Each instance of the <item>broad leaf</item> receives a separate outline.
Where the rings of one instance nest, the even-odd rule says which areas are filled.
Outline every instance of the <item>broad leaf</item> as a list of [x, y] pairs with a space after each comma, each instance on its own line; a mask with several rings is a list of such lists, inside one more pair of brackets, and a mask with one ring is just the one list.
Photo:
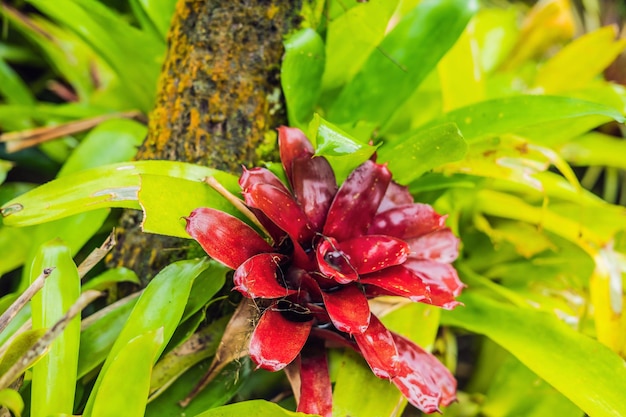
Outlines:
[[189, 294], [193, 282], [198, 275], [208, 267], [208, 263], [204, 260], [188, 260], [173, 263], [166, 267], [150, 282], [137, 302], [124, 327], [115, 342], [104, 364], [90, 396], [84, 413], [87, 417], [92, 415], [95, 398], [97, 398], [102, 381], [110, 370], [115, 358], [133, 338], [164, 328], [162, 342], [157, 348], [155, 357], [159, 356], [172, 336], [181, 319]]
[[163, 341], [163, 328], [147, 332], [130, 340], [118, 353], [113, 359], [100, 384], [93, 406], [92, 417], [107, 417], [116, 416], [143, 417], [149, 390], [151, 370], [156, 356]]
[[81, 171], [58, 179], [45, 184], [6, 203], [1, 209], [4, 225], [23, 226], [41, 223], [104, 207], [140, 208], [137, 194], [140, 187], [140, 175], [147, 174], [169, 176], [198, 182], [207, 177], [213, 176], [228, 189], [238, 189], [235, 176], [202, 166], [170, 161], [135, 161], [137, 162], [115, 164]]
[[477, 11], [477, 2], [472, 0], [425, 0], [403, 18], [370, 55], [354, 78], [346, 85], [329, 111], [329, 120], [340, 123], [356, 120], [362, 120], [379, 124], [386, 122], [389, 118], [416, 89], [437, 63], [456, 41], [472, 16]]
[[276, 404], [262, 400], [254, 400], [252, 401], [247, 401], [224, 406], [198, 414], [194, 417], [238, 417], [246, 415], [253, 415], [256, 417], [306, 417], [308, 414], [292, 412], [282, 408]]
[[558, 121], [564, 121], [569, 122], [573, 119], [589, 116], [600, 116], [607, 121], [611, 119], [621, 122], [625, 120], [621, 113], [615, 109], [601, 104], [566, 97], [522, 95], [512, 97], [489, 100], [455, 110], [450, 112], [430, 125], [434, 125], [447, 122], [456, 124], [464, 137], [470, 143], [479, 138], [489, 136], [495, 136], [510, 133], [518, 133], [527, 128]]
[[291, 36], [285, 43], [285, 52], [281, 68], [281, 82], [288, 111], [290, 126], [305, 128], [313, 116], [313, 110], [320, 93], [321, 76], [324, 69], [324, 44], [320, 34], [309, 28], [300, 31]]
[[[33, 367], [31, 415], [35, 417], [45, 417], [53, 413], [72, 413], [73, 409], [79, 345], [80, 327], [80, 319], [77, 317], [67, 326], [63, 332], [52, 344], [48, 353]], [[80, 280], [69, 248], [59, 241], [55, 240], [43, 245], [33, 263], [31, 271], [31, 282], [46, 268], [55, 268], [47, 279], [42, 290], [31, 299], [33, 329], [50, 328], [66, 313], [79, 296]]]
[[394, 179], [400, 183], [406, 184], [419, 177], [427, 171], [449, 162], [461, 160], [467, 152], [467, 144], [455, 124], [447, 123], [411, 133], [380, 147], [378, 153], [380, 160], [388, 162], [390, 169], [394, 175]]
[[467, 292], [458, 299], [466, 305], [451, 311], [442, 311], [442, 324], [464, 328], [473, 332], [484, 334], [509, 351], [534, 372], [557, 389], [588, 414], [594, 417], [626, 415], [626, 404], [623, 400], [623, 394], [626, 390], [626, 370], [623, 359], [598, 342], [577, 332], [550, 314], [527, 308], [518, 308], [498, 302], [476, 293]]

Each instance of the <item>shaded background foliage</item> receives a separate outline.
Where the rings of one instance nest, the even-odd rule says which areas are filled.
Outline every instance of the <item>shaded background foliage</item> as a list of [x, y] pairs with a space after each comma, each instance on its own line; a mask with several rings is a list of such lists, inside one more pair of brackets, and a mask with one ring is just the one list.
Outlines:
[[[373, 1], [362, 3], [345, 1], [303, 3], [301, 29], [286, 35], [280, 77], [290, 124], [304, 129], [341, 176], [375, 152], [416, 197], [448, 215], [448, 223], [463, 241], [462, 255], [455, 265], [468, 288], [460, 300], [466, 305], [450, 312], [391, 299], [377, 305], [386, 326], [433, 350], [462, 381], [458, 401], [443, 412], [448, 416], [579, 415], [626, 415], [622, 395], [625, 389], [626, 320], [622, 311], [626, 245], [624, 199], [625, 142], [622, 138], [624, 109], [623, 66], [612, 63], [623, 55], [626, 44], [606, 22], [620, 21], [619, 2], [542, 1], [535, 5], [510, 2], [424, 1]], [[165, 162], [128, 164], [148, 133], [147, 116], [153, 107], [175, 1], [100, 2], [95, 0], [32, 0], [2, 4], [4, 38], [0, 46], [0, 124], [3, 134], [0, 197], [5, 217], [0, 232], [1, 311], [5, 310], [40, 273], [41, 266], [56, 266], [44, 289], [1, 333], [0, 374], [20, 373], [31, 365], [19, 360], [77, 299], [81, 306], [104, 290], [108, 291], [58, 336], [52, 348], [25, 374], [24, 382], [3, 381], [0, 403], [17, 414], [82, 413], [94, 415], [180, 415], [179, 401], [188, 394], [209, 365], [227, 321], [221, 288], [228, 278], [226, 269], [208, 260], [187, 260], [167, 266], [140, 295], [121, 296], [145, 278], [123, 267], [105, 270], [99, 263], [80, 283], [85, 269], [75, 269], [109, 234], [122, 208], [143, 209], [145, 231], [186, 238], [180, 219], [196, 207], [207, 205], [238, 213], [198, 179], [211, 175], [236, 193], [236, 177], [207, 168]], [[184, 412], [188, 415], [239, 415], [250, 412], [292, 416], [293, 403], [282, 375], [253, 371], [244, 359], [227, 366]], [[336, 415], [373, 416], [400, 414], [415, 415], [393, 386], [372, 376], [364, 364], [348, 352], [330, 353]], [[284, 410], [266, 402], [246, 402], [211, 410], [232, 400], [270, 399], [282, 392]], [[77, 377], [55, 370], [77, 362]], [[267, 148], [273, 148], [271, 126], [264, 126]], [[120, 398], [120, 392], [133, 392], [132, 401]]]

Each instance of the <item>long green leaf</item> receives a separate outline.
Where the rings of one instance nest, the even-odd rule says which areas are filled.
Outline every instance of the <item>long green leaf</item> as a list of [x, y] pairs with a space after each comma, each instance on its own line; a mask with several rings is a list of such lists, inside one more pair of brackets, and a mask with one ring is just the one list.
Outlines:
[[[52, 344], [49, 351], [33, 368], [31, 403], [31, 417], [45, 417], [55, 413], [72, 414], [73, 410], [80, 334], [80, 317], [71, 321], [61, 335]], [[33, 329], [50, 328], [62, 317], [79, 296], [80, 282], [76, 266], [73, 262], [70, 249], [57, 239], [42, 246], [31, 267], [31, 282], [46, 268], [55, 268], [47, 279], [42, 290], [31, 299]]]
[[[141, 186], [138, 194], [138, 198], [145, 215], [142, 228], [145, 232], [188, 238], [190, 237], [185, 230], [185, 222], [183, 218], [189, 215], [197, 207], [211, 207], [231, 214], [244, 220], [243, 215], [230, 203], [211, 187], [204, 183], [196, 180], [192, 181], [184, 179], [159, 175], [141, 174]], [[234, 192], [239, 193], [239, 188], [230, 188]]]
[[352, 81], [346, 85], [329, 111], [329, 120], [340, 123], [359, 119], [380, 124], [384, 123], [416, 89], [455, 42], [477, 9], [477, 2], [473, 0], [423, 0], [415, 9], [405, 16], [372, 53]]
[[94, 402], [92, 417], [140, 417], [144, 415], [149, 390], [151, 369], [158, 351], [163, 342], [163, 328], [147, 332], [133, 339], [121, 349], [115, 357], [103, 378]]
[[324, 68], [324, 43], [320, 35], [312, 29], [308, 28], [300, 31], [291, 36], [285, 43], [285, 53], [281, 67], [281, 84], [285, 95], [290, 125], [302, 128], [306, 128], [313, 115], [314, 106], [320, 94], [321, 79]]
[[262, 400], [252, 400], [233, 404], [213, 409], [197, 415], [194, 417], [233, 417], [250, 416], [254, 415], [256, 417], [304, 417], [309, 416], [308, 414], [292, 412], [284, 409], [276, 404]]
[[86, 327], [81, 333], [79, 353], [78, 370], [78, 378], [81, 378], [104, 362], [109, 352], [127, 321], [130, 314], [135, 305], [137, 298], [127, 298], [119, 301], [97, 317], [97, 320], [90, 317], [85, 321]]
[[[230, 400], [247, 380], [252, 371], [251, 361], [245, 358], [241, 361], [229, 363], [193, 400], [183, 411], [187, 415], [192, 416], [210, 409], [221, 406]], [[206, 372], [211, 363], [212, 359], [208, 359], [191, 367], [160, 395], [148, 404], [146, 411], [146, 417], [180, 417], [182, 412], [178, 402], [186, 398]], [[158, 368], [154, 368], [156, 373]]]
[[165, 46], [160, 39], [153, 38], [133, 27], [101, 2], [90, 0], [58, 0], [53, 3], [42, 0], [28, 0], [31, 4], [81, 37], [103, 59], [113, 68], [117, 75], [123, 82], [127, 91], [126, 96], [130, 103], [147, 112], [152, 107], [155, 95], [159, 66]]
[[622, 395], [626, 390], [626, 370], [623, 359], [602, 344], [577, 332], [550, 314], [530, 309], [522, 309], [503, 304], [476, 293], [467, 292], [458, 299], [466, 305], [455, 310], [442, 312], [442, 323], [463, 328], [487, 336], [513, 354], [534, 372], [557, 389], [588, 414], [593, 417], [608, 417], [626, 415], [626, 403]]
[[0, 390], [0, 406], [1, 406], [9, 410], [17, 417], [21, 417], [24, 406], [24, 402], [22, 398], [18, 392], [10, 389]]
[[84, 416], [92, 416], [94, 402], [97, 397], [102, 381], [110, 370], [114, 359], [127, 344], [136, 337], [163, 328], [163, 341], [156, 351], [156, 358], [161, 353], [172, 336], [182, 317], [193, 282], [197, 276], [210, 265], [206, 260], [188, 260], [173, 263], [164, 268], [149, 284], [137, 302], [123, 329], [117, 338], [104, 364], [90, 396], [84, 412]]
[[461, 135], [456, 125], [451, 123], [441, 125], [419, 131], [414, 134], [409, 134], [398, 140], [386, 145], [381, 146], [378, 154], [381, 161], [388, 161], [390, 170], [393, 172], [395, 180], [401, 183], [407, 183], [417, 178], [427, 171], [448, 162], [458, 161], [464, 157], [467, 151], [467, 144]]
[[6, 203], [1, 209], [4, 225], [24, 226], [46, 222], [79, 213], [105, 207], [139, 208], [137, 192], [140, 186], [140, 174], [162, 175], [198, 181], [209, 176], [215, 176], [226, 188], [238, 190], [237, 181], [234, 176], [214, 169], [179, 162], [163, 161], [135, 161], [137, 162], [115, 164], [81, 171], [47, 183]]
[[602, 104], [572, 98], [553, 96], [523, 95], [485, 101], [452, 111], [435, 121], [431, 125], [448, 122], [457, 124], [464, 138], [471, 143], [473, 140], [483, 137], [514, 133], [518, 133], [527, 128], [558, 121], [566, 121], [587, 116], [600, 116], [606, 120], [613, 119], [620, 122], [625, 120], [622, 114], [615, 109]]

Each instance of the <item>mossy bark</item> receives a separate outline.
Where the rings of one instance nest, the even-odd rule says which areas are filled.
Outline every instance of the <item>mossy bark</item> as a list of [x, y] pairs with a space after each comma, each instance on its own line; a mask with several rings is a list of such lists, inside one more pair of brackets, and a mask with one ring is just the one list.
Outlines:
[[[149, 133], [137, 155], [137, 159], [161, 159], [191, 162], [239, 173], [241, 165], [255, 165], [260, 157], [258, 150], [267, 138], [274, 136], [273, 129], [279, 125], [286, 123], [285, 110], [280, 84], [280, 63], [283, 51], [283, 37], [299, 24], [300, 2], [286, 0], [178, 0], [169, 34], [167, 54], [159, 82], [156, 106], [150, 116]], [[139, 229], [141, 218], [138, 212], [128, 212], [123, 215], [117, 234], [118, 244], [107, 260], [110, 267], [123, 266], [133, 269], [143, 280], [148, 279], [172, 261], [186, 258], [189, 241], [141, 233]]]

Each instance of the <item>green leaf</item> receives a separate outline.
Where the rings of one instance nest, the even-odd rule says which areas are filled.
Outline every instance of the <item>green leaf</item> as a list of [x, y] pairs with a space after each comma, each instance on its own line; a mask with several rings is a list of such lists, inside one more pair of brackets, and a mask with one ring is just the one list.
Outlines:
[[31, 92], [28, 87], [18, 75], [4, 60], [0, 59], [0, 93], [4, 97], [6, 102], [12, 104], [16, 104], [29, 105], [33, 104], [35, 100]]
[[223, 286], [226, 278], [226, 274], [230, 269], [215, 261], [210, 260], [208, 268], [201, 273], [194, 281], [182, 318], [183, 321], [190, 317], [206, 305]]
[[[0, 375], [5, 374], [17, 361], [22, 355], [26, 352], [43, 336], [47, 329], [43, 328], [25, 331], [16, 336], [6, 349], [0, 360]], [[32, 362], [31, 364], [24, 364], [28, 367], [32, 366]]]
[[376, 148], [372, 146], [360, 142], [356, 140], [331, 123], [325, 120], [316, 114], [310, 124], [309, 132], [313, 133], [309, 136], [316, 149], [316, 155], [326, 157], [333, 168], [338, 182], [341, 182], [356, 167], [371, 157]]
[[125, 325], [115, 342], [105, 362], [87, 403], [84, 414], [91, 417], [95, 398], [99, 395], [99, 389], [103, 378], [109, 371], [114, 359], [127, 344], [136, 337], [163, 328], [163, 337], [161, 345], [157, 349], [155, 358], [159, 356], [172, 336], [181, 319], [194, 279], [208, 267], [208, 262], [204, 260], [187, 260], [173, 263], [164, 268], [148, 285], [139, 299]]
[[105, 121], [90, 131], [80, 144], [71, 154], [64, 164], [58, 175], [60, 177], [79, 171], [110, 164], [128, 161], [133, 158], [148, 132], [146, 126], [133, 120], [125, 119], [113, 119]]
[[475, 140], [487, 136], [494, 136], [511, 133], [520, 133], [523, 129], [555, 121], [569, 122], [570, 120], [587, 116], [600, 116], [607, 120], [613, 119], [620, 122], [625, 120], [619, 111], [601, 104], [566, 97], [522, 95], [485, 101], [452, 111], [429, 125], [434, 125], [447, 122], [457, 124], [464, 138], [470, 143]]
[[308, 414], [293, 412], [284, 409], [276, 404], [262, 400], [252, 400], [228, 405], [213, 409], [197, 415], [194, 417], [239, 417], [247, 415], [253, 415], [256, 417], [304, 417], [309, 416]]
[[427, 129], [418, 131], [407, 135], [386, 145], [381, 146], [378, 152], [379, 160], [389, 162], [389, 168], [393, 172], [395, 181], [405, 184], [417, 178], [427, 171], [446, 163], [460, 160], [465, 156], [468, 147], [455, 124], [448, 123]]
[[[76, 317], [68, 325], [63, 332], [52, 344], [48, 352], [33, 368], [31, 404], [31, 417], [46, 417], [53, 413], [64, 413], [71, 414], [73, 410], [80, 334], [80, 318]], [[55, 268], [46, 280], [44, 287], [31, 300], [33, 329], [50, 328], [60, 319], [78, 298], [80, 289], [80, 279], [69, 248], [57, 239], [43, 245], [34, 260], [31, 270], [31, 283], [46, 268]]]
[[612, 26], [605, 26], [582, 36], [565, 46], [549, 60], [540, 67], [536, 76], [535, 85], [548, 93], [553, 93], [573, 90], [584, 87], [595, 78], [602, 74], [602, 71], [612, 63], [626, 47], [626, 39], [616, 40], [616, 28]]
[[209, 176], [215, 176], [227, 189], [238, 188], [236, 178], [229, 174], [213, 169], [185, 163], [168, 161], [135, 161], [137, 162], [115, 164], [86, 170], [60, 178], [45, 184], [6, 203], [1, 209], [4, 225], [24, 226], [46, 222], [79, 213], [105, 207], [139, 208], [137, 193], [140, 186], [140, 174], [162, 175], [198, 181]]
[[148, 404], [146, 411], [146, 417], [181, 417], [182, 412], [189, 417], [225, 404], [235, 395], [252, 372], [251, 360], [246, 359], [228, 364], [192, 401], [185, 409], [181, 410], [179, 402], [186, 398], [203, 376], [211, 363], [211, 358], [191, 367], [160, 395]]
[[160, 347], [163, 343], [163, 327], [140, 335], [129, 341], [118, 353], [113, 359], [102, 379], [93, 406], [92, 417], [115, 417], [119, 416], [136, 417], [143, 417], [149, 390], [151, 369]]
[[136, 297], [131, 298], [127, 297], [114, 304], [98, 313], [98, 316], [91, 316], [83, 321], [84, 329], [81, 333], [79, 352], [78, 370], [77, 374], [78, 378], [82, 378], [99, 365], [104, 362], [113, 345], [127, 321], [137, 301]]
[[623, 157], [626, 153], [626, 141], [619, 138], [598, 132], [589, 132], [581, 137], [571, 140], [559, 147], [558, 151], [561, 156], [573, 165], [582, 166], [591, 166], [595, 165], [604, 166], [608, 166], [626, 170], [626, 161]]
[[[161, 61], [165, 46], [161, 40], [153, 38], [133, 27], [127, 22], [102, 3], [94, 0], [58, 0], [53, 4], [44, 0], [28, 0], [38, 9], [75, 33], [80, 37], [103, 59], [110, 65], [125, 86], [125, 96], [128, 102], [145, 112], [150, 110], [154, 102], [159, 66], [154, 64]], [[110, 29], [115, 26], [114, 32]]]
[[[211, 207], [231, 214], [244, 220], [243, 215], [221, 195], [206, 183], [167, 176], [146, 174], [141, 176], [141, 186], [138, 194], [138, 198], [145, 215], [142, 227], [144, 232], [160, 234], [185, 238], [191, 238], [185, 230], [185, 222], [183, 218], [189, 215], [197, 207]], [[238, 186], [236, 188], [231, 186], [231, 191], [237, 194], [241, 191]]]
[[314, 108], [320, 93], [321, 79], [324, 68], [324, 43], [320, 35], [312, 29], [308, 28], [297, 32], [284, 42], [285, 50], [281, 67], [281, 82], [287, 106], [290, 125], [304, 129], [312, 118]]
[[327, 17], [329, 21], [326, 37], [327, 56], [323, 79], [324, 90], [335, 90], [351, 80], [385, 36], [389, 21], [398, 5], [398, 0], [372, 0], [364, 3], [351, 2], [343, 7], [351, 6], [349, 10], [339, 10], [344, 13], [339, 16], [332, 16], [332, 8], [341, 5], [338, 1], [328, 2]]
[[104, 291], [113, 287], [118, 283], [123, 282], [128, 282], [137, 284], [141, 283], [135, 272], [127, 268], [120, 267], [107, 270], [101, 274], [91, 279], [82, 285], [81, 291], [94, 290]]
[[175, 8], [176, 4], [176, 0], [133, 0], [133, 3], [139, 3], [144, 11], [164, 42], [166, 39], [167, 35]]
[[484, 76], [480, 63], [480, 55], [475, 35], [474, 24], [470, 23], [454, 45], [438, 63], [437, 70], [441, 86], [443, 105], [443, 111], [445, 112], [481, 101], [485, 99], [486, 92]]
[[5, 408], [12, 412], [16, 417], [21, 417], [24, 406], [24, 402], [21, 396], [17, 391], [10, 389], [0, 390], [0, 406]]
[[481, 408], [481, 414], [493, 417], [502, 417], [515, 416], [534, 417], [555, 416], [582, 417], [583, 412], [570, 401], [556, 390], [538, 377], [514, 357], [508, 354], [506, 358], [493, 379]]
[[406, 405], [406, 401], [398, 389], [388, 381], [376, 377], [361, 356], [350, 350], [346, 350], [342, 356], [339, 364], [333, 394], [333, 415], [340, 416], [351, 416], [368, 417], [391, 416], [396, 412], [400, 414]]
[[404, 103], [457, 40], [471, 17], [477, 11], [477, 2], [473, 0], [425, 0], [403, 18], [370, 55], [363, 66], [352, 80], [342, 90], [337, 100], [330, 109], [328, 114], [331, 121], [341, 123], [357, 120], [363, 120], [377, 124], [383, 124]]
[[623, 394], [626, 390], [626, 370], [622, 358], [600, 343], [577, 332], [550, 314], [527, 308], [522, 309], [494, 301], [484, 296], [470, 292], [467, 292], [458, 299], [466, 306], [442, 312], [442, 324], [460, 327], [479, 334], [484, 334], [510, 352], [535, 373], [558, 390], [589, 415], [594, 417], [626, 415], [626, 404], [623, 400]]

